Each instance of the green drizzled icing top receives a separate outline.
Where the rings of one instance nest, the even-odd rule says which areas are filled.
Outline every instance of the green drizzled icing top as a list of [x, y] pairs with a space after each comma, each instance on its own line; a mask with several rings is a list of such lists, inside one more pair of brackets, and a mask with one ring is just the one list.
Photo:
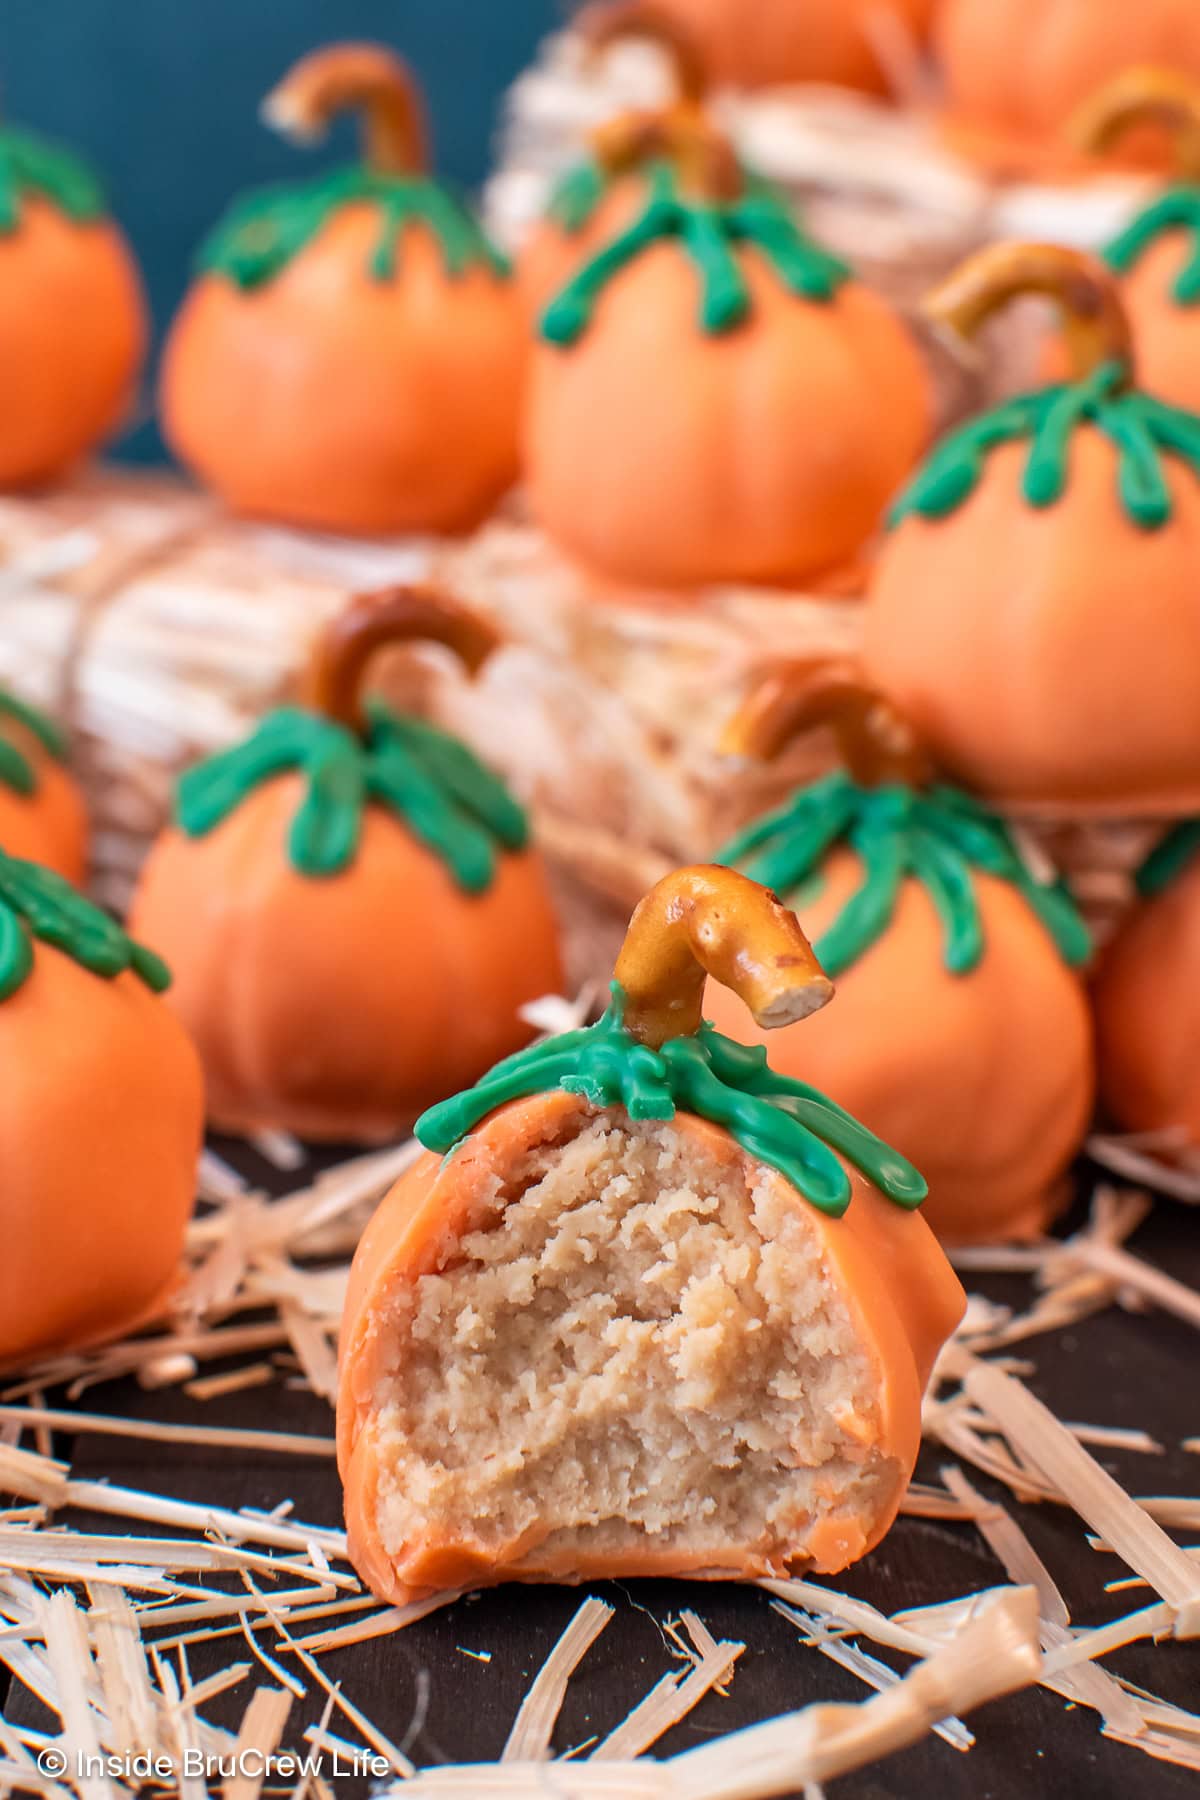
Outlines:
[[37, 770], [27, 755], [4, 735], [6, 722], [13, 722], [24, 728], [53, 759], [63, 761], [66, 755], [66, 738], [58, 725], [38, 710], [9, 693], [0, 690], [0, 783], [26, 798], [35, 794], [38, 786]]
[[613, 184], [613, 177], [595, 157], [585, 157], [567, 169], [555, 183], [546, 206], [546, 217], [569, 236], [578, 235], [590, 223]]
[[162, 992], [171, 984], [168, 968], [157, 956], [128, 937], [118, 925], [57, 874], [36, 864], [0, 853], [0, 1002], [8, 999], [22, 987], [34, 968], [34, 940], [56, 947], [99, 978], [112, 979], [128, 970], [139, 977], [154, 993]]
[[367, 702], [368, 728], [362, 737], [318, 713], [299, 708], [284, 708], [270, 714], [247, 741], [194, 767], [179, 780], [176, 819], [184, 833], [200, 838], [228, 818], [257, 787], [290, 771], [303, 775], [306, 793], [291, 823], [287, 848], [293, 868], [309, 878], [334, 877], [354, 863], [369, 803], [388, 810], [445, 863], [460, 887], [473, 895], [491, 887], [500, 852], [523, 848], [529, 832], [525, 813], [503, 784], [458, 740], [422, 721], [398, 715], [380, 701]]
[[622, 1106], [633, 1121], [671, 1120], [680, 1109], [726, 1129], [748, 1154], [775, 1168], [820, 1211], [838, 1218], [848, 1209], [853, 1186], [838, 1152], [899, 1206], [914, 1210], [929, 1192], [921, 1175], [903, 1158], [815, 1088], [772, 1071], [764, 1048], [742, 1046], [704, 1023], [695, 1035], [675, 1037], [656, 1050], [637, 1042], [623, 1026], [624, 994], [614, 981], [611, 1005], [597, 1024], [544, 1041], [497, 1064], [478, 1085], [426, 1111], [417, 1122], [416, 1135], [429, 1150], [450, 1153], [485, 1116], [507, 1102], [557, 1089], [580, 1095], [597, 1108]]
[[71, 152], [28, 131], [6, 126], [0, 128], [0, 234], [16, 232], [21, 223], [23, 201], [30, 196], [47, 201], [76, 223], [86, 223], [106, 215], [106, 199], [100, 183], [87, 164]]
[[1106, 248], [1104, 256], [1110, 267], [1120, 274], [1128, 274], [1151, 245], [1166, 232], [1183, 231], [1191, 235], [1190, 255], [1171, 285], [1170, 295], [1181, 307], [1200, 304], [1200, 186], [1180, 185], [1166, 190], [1158, 199], [1135, 218]]
[[367, 202], [379, 210], [379, 233], [367, 262], [367, 274], [376, 281], [390, 282], [402, 267], [401, 236], [410, 225], [421, 224], [439, 241], [447, 274], [453, 279], [478, 266], [500, 277], [510, 274], [507, 259], [494, 247], [469, 209], [445, 187], [428, 177], [379, 173], [360, 164], [340, 168], [300, 183], [279, 184], [249, 193], [235, 202], [199, 250], [198, 265], [203, 272], [223, 275], [244, 291], [268, 284], [313, 240], [335, 214], [349, 204]]
[[1147, 858], [1137, 874], [1137, 886], [1139, 893], [1146, 897], [1154, 897], [1165, 891], [1186, 869], [1200, 852], [1200, 820], [1189, 820], [1174, 827]]
[[1090, 935], [1063, 883], [1039, 883], [1027, 868], [1002, 820], [971, 796], [947, 784], [920, 790], [896, 783], [864, 788], [840, 770], [805, 789], [734, 838], [716, 858], [786, 897], [818, 872], [826, 853], [839, 841], [858, 854], [865, 871], [863, 882], [813, 948], [830, 977], [849, 969], [884, 935], [892, 919], [903, 882], [914, 878], [926, 888], [942, 923], [944, 965], [951, 974], [967, 974], [978, 965], [987, 950], [973, 869], [1015, 886], [1048, 931], [1065, 962], [1082, 965], [1091, 953]]
[[[782, 198], [768, 182], [748, 174], [743, 194], [732, 203], [690, 198], [681, 188], [674, 169], [666, 162], [646, 166], [649, 199], [639, 218], [584, 264], [544, 311], [540, 333], [550, 343], [568, 347], [588, 329], [601, 295], [619, 273], [651, 246], [662, 241], [677, 241], [696, 269], [700, 286], [699, 325], [706, 334], [714, 335], [735, 328], [749, 317], [752, 305], [749, 287], [734, 251], [741, 245], [754, 245], [790, 292], [810, 302], [829, 303], [850, 274], [846, 266], [803, 234]], [[588, 182], [580, 175], [577, 188], [569, 190], [569, 212], [587, 222]]]
[[1088, 423], [1107, 437], [1118, 451], [1118, 495], [1130, 520], [1142, 529], [1158, 529], [1170, 521], [1173, 509], [1164, 463], [1171, 455], [1200, 477], [1200, 417], [1128, 386], [1129, 372], [1122, 363], [1109, 361], [1080, 382], [1053, 385], [1016, 398], [970, 422], [940, 443], [893, 508], [889, 522], [894, 526], [911, 514], [939, 520], [953, 513], [972, 494], [983, 477], [990, 452], [1004, 443], [1028, 441], [1030, 447], [1021, 484], [1021, 495], [1033, 508], [1047, 508], [1061, 499], [1069, 489], [1072, 440], [1077, 430]]

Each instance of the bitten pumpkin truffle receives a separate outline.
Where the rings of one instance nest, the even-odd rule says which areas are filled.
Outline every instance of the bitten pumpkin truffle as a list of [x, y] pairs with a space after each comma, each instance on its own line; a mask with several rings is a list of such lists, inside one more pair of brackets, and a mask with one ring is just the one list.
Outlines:
[[163, 965], [53, 872], [0, 852], [0, 1133], [5, 1171], [0, 1200], [0, 1363], [101, 1339], [130, 1329], [165, 1303], [175, 1278], [193, 1205], [203, 1126], [202, 1078], [197, 1056], [180, 1025], [158, 995], [170, 979]]
[[929, 302], [932, 314], [964, 338], [1016, 296], [1037, 292], [1057, 301], [1065, 316], [1073, 377], [1011, 400], [944, 439], [900, 499], [868, 590], [863, 655], [868, 681], [893, 697], [940, 768], [983, 796], [1027, 809], [1108, 816], [1175, 814], [1200, 806], [1200, 609], [1196, 602], [1200, 509], [1200, 418], [1152, 397], [1138, 385], [1128, 324], [1112, 274], [1096, 260], [1063, 248], [1003, 245], [978, 253]]
[[66, 737], [54, 721], [10, 693], [0, 690], [0, 847], [11, 856], [45, 865], [78, 886], [86, 874], [88, 825], [83, 795], [66, 767]]
[[72, 153], [27, 131], [0, 125], [0, 488], [24, 488], [59, 477], [111, 434], [130, 405], [146, 347], [147, 323], [139, 273], [123, 234], [109, 215], [101, 186], [88, 167]]
[[132, 906], [132, 928], [167, 958], [176, 977], [170, 1000], [199, 1047], [207, 1075], [211, 1120], [239, 1133], [275, 1126], [315, 1140], [380, 1140], [409, 1127], [422, 1109], [470, 1081], [533, 1035], [517, 1014], [523, 1004], [562, 986], [557, 930], [541, 860], [529, 845], [526, 815], [505, 787], [457, 739], [360, 693], [372, 657], [382, 647], [419, 639], [445, 644], [474, 670], [496, 641], [481, 622], [443, 597], [416, 589], [360, 599], [330, 626], [311, 664], [307, 704], [273, 712], [247, 741], [186, 773], [179, 786], [175, 822], [153, 847]]
[[805, 1027], [764, 1035], [735, 996], [716, 987], [709, 1014], [717, 1029], [766, 1044], [770, 1066], [782, 1076], [811, 1079], [919, 1166], [931, 1189], [924, 1215], [940, 1237], [953, 1242], [1020, 1238], [1041, 1232], [1064, 1197], [1062, 1178], [1088, 1130], [1094, 1089], [1091, 1027], [1083, 985], [1074, 971], [1091, 950], [1087, 930], [1061, 884], [1037, 879], [1027, 868], [1000, 817], [965, 792], [940, 781], [904, 722], [887, 702], [839, 665], [793, 664], [765, 680], [730, 725], [727, 746], [745, 755], [774, 756], [799, 732], [832, 723], [844, 765], [748, 828], [721, 855], [793, 903], [823, 965], [838, 982], [838, 1004]]
[[406, 66], [388, 51], [371, 45], [337, 45], [303, 58], [266, 102], [267, 119], [299, 140], [320, 138], [335, 114], [350, 107], [365, 120], [364, 160], [306, 182], [253, 193], [237, 203], [201, 251], [199, 275], [171, 329], [164, 357], [161, 398], [165, 434], [182, 461], [238, 511], [349, 533], [463, 532], [479, 521], [516, 477], [519, 404], [526, 358], [524, 318], [507, 265], [457, 198], [426, 174], [419, 100]]
[[1184, 1145], [1200, 1146], [1200, 897], [1200, 822], [1189, 821], [1173, 829], [1140, 871], [1138, 885], [1143, 899], [1103, 954], [1094, 990], [1101, 1088], [1106, 1109], [1118, 1124], [1131, 1131], [1177, 1130]]
[[616, 969], [611, 1006], [599, 1024], [536, 1045], [418, 1123], [428, 1153], [395, 1187], [366, 1230], [352, 1269], [339, 1358], [338, 1439], [351, 1558], [378, 1595], [401, 1604], [429, 1590], [518, 1579], [566, 1581], [648, 1575], [765, 1577], [808, 1567], [833, 1573], [867, 1552], [887, 1532], [909, 1480], [919, 1444], [921, 1397], [936, 1353], [963, 1313], [963, 1293], [917, 1208], [927, 1189], [913, 1168], [811, 1087], [773, 1074], [764, 1058], [700, 1022], [705, 973], [736, 986], [763, 1026], [784, 1026], [821, 1006], [832, 992], [793, 916], [771, 895], [731, 871], [693, 867], [666, 878], [638, 907]]
[[837, 574], [859, 553], [925, 443], [933, 414], [930, 381], [915, 341], [888, 305], [802, 232], [778, 191], [742, 167], [728, 140], [691, 106], [685, 131], [665, 133], [643, 208], [580, 267], [542, 313], [525, 429], [526, 476], [531, 505], [540, 524], [570, 557], [604, 577], [636, 586], [671, 589], [726, 582], [792, 585]]

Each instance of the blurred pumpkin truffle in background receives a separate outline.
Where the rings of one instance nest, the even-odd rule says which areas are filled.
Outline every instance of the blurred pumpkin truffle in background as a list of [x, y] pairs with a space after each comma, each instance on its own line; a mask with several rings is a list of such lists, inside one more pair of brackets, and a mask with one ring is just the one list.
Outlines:
[[926, 36], [936, 0], [754, 0], [657, 0], [666, 16], [676, 20], [696, 36], [716, 81], [749, 88], [804, 83], [828, 84], [883, 94], [893, 86], [890, 77], [897, 63], [907, 67]]
[[1073, 378], [1013, 399], [944, 439], [901, 499], [869, 585], [863, 654], [867, 680], [892, 696], [939, 767], [983, 795], [1023, 809], [1111, 816], [1177, 814], [1200, 805], [1200, 418], [1153, 397], [1138, 386], [1130, 334], [1114, 277], [1102, 264], [1077, 252], [1046, 246], [1000, 245], [977, 254], [932, 297], [930, 312], [964, 339], [1010, 300], [1035, 291], [1056, 301], [1064, 313]]
[[166, 1304], [179, 1265], [193, 1205], [204, 1115], [201, 1070], [185, 1032], [158, 995], [170, 979], [163, 965], [53, 872], [0, 852], [0, 1135], [3, 1141], [4, 1180], [0, 1196], [0, 1364], [121, 1334]]
[[163, 357], [162, 408], [165, 434], [180, 459], [237, 511], [345, 533], [460, 532], [475, 526], [516, 478], [519, 409], [526, 350], [521, 308], [505, 262], [458, 199], [426, 174], [419, 99], [405, 65], [387, 50], [369, 45], [338, 45], [314, 53], [297, 64], [265, 104], [267, 120], [300, 140], [319, 139], [336, 112], [361, 110], [365, 127], [364, 160], [295, 185], [264, 189], [238, 202], [201, 251], [200, 272], [172, 327]]
[[620, 583], [669, 589], [727, 582], [795, 585], [835, 575], [851, 562], [877, 528], [887, 502], [920, 453], [932, 420], [931, 384], [916, 342], [888, 305], [803, 234], [777, 190], [742, 168], [728, 140], [691, 107], [685, 133], [666, 136], [650, 172], [649, 197], [637, 215], [583, 264], [543, 311], [524, 436], [530, 503], [541, 526], [577, 562]]
[[54, 721], [10, 693], [0, 689], [0, 847], [11, 856], [45, 865], [78, 886], [86, 875], [88, 824], [83, 794], [66, 767], [66, 737]]
[[1094, 1086], [1091, 1025], [1083, 986], [1073, 968], [1090, 954], [1089, 933], [1061, 884], [1031, 874], [1001, 819], [968, 793], [939, 781], [909, 728], [890, 705], [841, 664], [786, 664], [753, 692], [728, 729], [727, 748], [744, 755], [775, 756], [802, 730], [833, 724], [844, 767], [799, 792], [728, 845], [720, 857], [778, 891], [795, 908], [824, 968], [837, 982], [838, 1003], [807, 1027], [764, 1036], [731, 993], [713, 987], [705, 1010], [718, 1030], [766, 1044], [770, 1066], [783, 1076], [812, 1080], [919, 1166], [931, 1189], [924, 1215], [940, 1237], [953, 1243], [1038, 1236], [1065, 1195], [1060, 1180], [1083, 1141], [1091, 1114]]
[[88, 167], [68, 151], [26, 131], [0, 125], [0, 488], [37, 486], [63, 474], [119, 428], [132, 404], [147, 341], [147, 321], [138, 269], [125, 238], [108, 213], [102, 189]]
[[1115, 1122], [1129, 1131], [1175, 1133], [1178, 1150], [1200, 1149], [1200, 878], [1200, 822], [1188, 821], [1173, 829], [1143, 866], [1137, 882], [1143, 899], [1104, 952], [1094, 989], [1101, 1091], [1106, 1108]]
[[773, 1074], [763, 1057], [700, 1022], [705, 975], [733, 984], [764, 1027], [789, 1025], [825, 1003], [832, 992], [795, 920], [773, 896], [730, 870], [692, 867], [668, 876], [638, 906], [616, 967], [612, 1003], [599, 1024], [538, 1043], [420, 1120], [417, 1133], [429, 1151], [396, 1185], [364, 1232], [351, 1274], [339, 1353], [338, 1440], [351, 1558], [376, 1594], [400, 1605], [428, 1591], [516, 1580], [574, 1581], [631, 1576], [782, 1576], [805, 1567], [833, 1573], [867, 1553], [890, 1528], [919, 1450], [921, 1398], [936, 1354], [963, 1314], [963, 1291], [917, 1208], [926, 1184], [904, 1160], [811, 1087]]
[[475, 670], [495, 645], [483, 623], [440, 596], [415, 589], [362, 598], [331, 624], [310, 668], [308, 703], [273, 712], [246, 742], [190, 770], [180, 781], [175, 823], [154, 845], [134, 899], [130, 926], [169, 960], [175, 977], [171, 1001], [199, 1048], [207, 1074], [210, 1120], [243, 1134], [275, 1126], [309, 1139], [376, 1141], [408, 1129], [418, 1114], [533, 1036], [518, 1014], [520, 1006], [562, 986], [557, 930], [544, 873], [519, 804], [458, 740], [359, 693], [376, 651], [413, 640], [445, 644]]

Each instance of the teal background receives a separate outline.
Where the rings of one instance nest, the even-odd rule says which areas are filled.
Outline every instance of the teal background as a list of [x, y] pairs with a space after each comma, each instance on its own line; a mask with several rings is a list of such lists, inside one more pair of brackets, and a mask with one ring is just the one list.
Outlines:
[[[371, 38], [390, 44], [409, 59], [427, 91], [438, 171], [467, 187], [477, 187], [487, 171], [503, 91], [568, 9], [566, 0], [0, 0], [0, 102], [7, 117], [60, 138], [89, 158], [106, 181], [113, 209], [132, 239], [145, 273], [158, 339], [183, 290], [196, 244], [239, 188], [310, 171], [350, 154], [354, 137], [345, 125], [318, 151], [291, 150], [258, 122], [257, 104], [293, 59], [317, 44], [339, 38]], [[147, 418], [118, 445], [120, 455], [152, 461], [165, 453]]]

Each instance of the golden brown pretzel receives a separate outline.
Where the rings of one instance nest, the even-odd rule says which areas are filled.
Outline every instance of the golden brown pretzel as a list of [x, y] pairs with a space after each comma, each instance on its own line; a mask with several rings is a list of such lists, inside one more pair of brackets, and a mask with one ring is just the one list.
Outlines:
[[710, 976], [738, 994], [763, 1029], [783, 1027], [809, 1015], [830, 1000], [834, 992], [796, 918], [773, 893], [735, 871], [723, 867], [700, 865], [679, 869], [656, 884], [635, 909], [613, 976], [625, 994], [625, 1025], [634, 1038], [652, 1048], [700, 1028], [705, 977]]
[[414, 79], [403, 61], [383, 46], [366, 43], [343, 43], [317, 49], [299, 60], [265, 99], [262, 114], [270, 124], [287, 135], [304, 141], [322, 138], [335, 114], [350, 108], [362, 111], [365, 160], [374, 171], [386, 174], [419, 174], [426, 166], [426, 136], [422, 105]]
[[368, 664], [379, 650], [392, 645], [416, 641], [437, 642], [450, 648], [473, 674], [497, 646], [499, 638], [482, 619], [435, 590], [417, 587], [399, 587], [358, 597], [329, 622], [313, 651], [303, 684], [303, 702], [356, 732], [364, 728], [362, 687]]
[[1020, 296], [1037, 294], [1056, 301], [1063, 317], [1063, 333], [1071, 361], [1073, 379], [1083, 379], [1104, 363], [1115, 361], [1132, 367], [1133, 353], [1131, 328], [1113, 275], [1097, 257], [1061, 246], [1018, 242], [992, 245], [972, 255], [925, 299], [924, 310], [934, 323], [969, 341], [990, 318]]
[[587, 8], [579, 16], [578, 25], [592, 55], [598, 56], [618, 41], [647, 40], [663, 51], [671, 67], [678, 101], [697, 106], [701, 104], [710, 85], [708, 73], [698, 42], [680, 21], [659, 10], [649, 0], [612, 0], [612, 3]]
[[1085, 153], [1100, 155], [1116, 146], [1128, 131], [1148, 122], [1162, 127], [1170, 142], [1175, 173], [1186, 182], [1200, 181], [1200, 84], [1193, 76], [1168, 68], [1140, 67], [1127, 70], [1084, 103], [1072, 117], [1068, 129], [1072, 142]]
[[853, 664], [832, 659], [810, 659], [783, 663], [758, 682], [724, 730], [721, 747], [724, 752], [767, 761], [779, 756], [797, 736], [824, 724], [832, 728], [844, 766], [859, 784], [871, 787], [893, 782], [920, 787], [932, 780], [933, 768], [910, 726], [884, 694], [865, 685]]

